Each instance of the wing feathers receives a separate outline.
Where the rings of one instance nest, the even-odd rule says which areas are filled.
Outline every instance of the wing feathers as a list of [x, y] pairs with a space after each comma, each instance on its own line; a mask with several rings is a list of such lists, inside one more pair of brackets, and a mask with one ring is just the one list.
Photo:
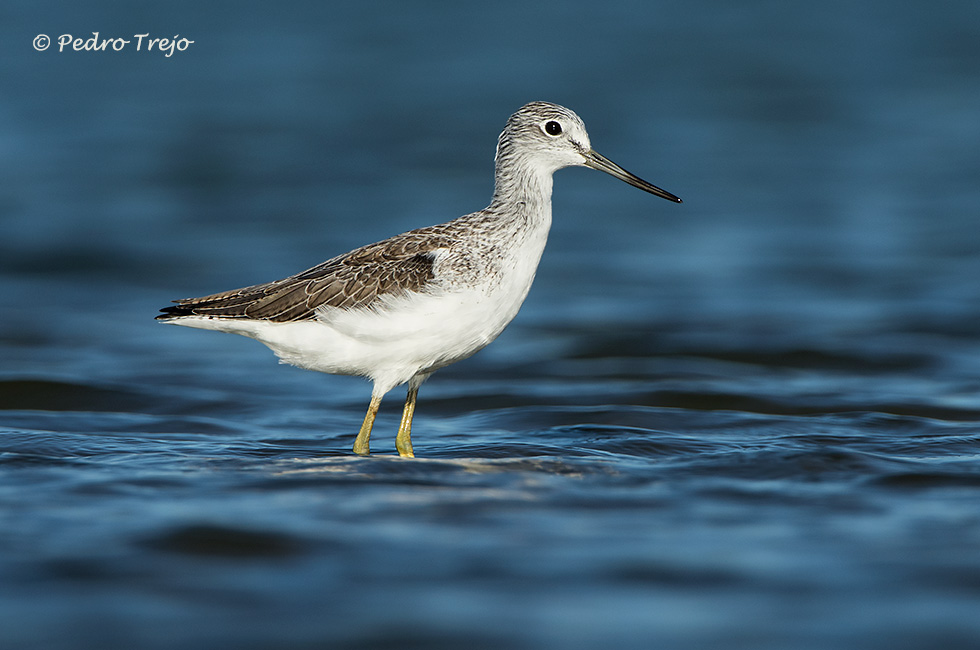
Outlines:
[[284, 322], [316, 319], [316, 309], [324, 306], [348, 309], [366, 307], [383, 295], [424, 290], [434, 279], [435, 251], [451, 247], [453, 240], [445, 234], [431, 229], [422, 229], [354, 250], [350, 253], [330, 260], [291, 277], [272, 282], [197, 298], [178, 300], [176, 305], [162, 309], [158, 319], [168, 319], [186, 316], [205, 316], [217, 318], [245, 318]]

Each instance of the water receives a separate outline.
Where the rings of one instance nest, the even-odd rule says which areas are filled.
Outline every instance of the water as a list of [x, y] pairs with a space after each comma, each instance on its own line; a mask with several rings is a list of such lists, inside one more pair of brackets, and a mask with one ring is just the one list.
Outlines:
[[[980, 277], [978, 84], [980, 9], [965, 1], [944, 3], [767, 3], [497, 4], [481, 9], [365, 3], [339, 7], [167, 4], [120, 13], [108, 4], [11, 5], [3, 10], [0, 136], [0, 648], [652, 648], [974, 648], [980, 644]], [[368, 401], [368, 383], [281, 367], [264, 347], [242, 338], [159, 326], [151, 318], [169, 300], [282, 277], [349, 248], [480, 208], [490, 198], [494, 139], [511, 111], [534, 98], [565, 104], [583, 116], [598, 151], [686, 200], [673, 206], [585, 169], [557, 173], [552, 239], [526, 306], [501, 339], [472, 359], [441, 371], [422, 387], [415, 427], [416, 462], [392, 456], [402, 395], [394, 391], [382, 407], [368, 460], [348, 452]], [[146, 33], [195, 39], [192, 49], [168, 58], [141, 53], [35, 52], [31, 38], [97, 30], [107, 36]]]

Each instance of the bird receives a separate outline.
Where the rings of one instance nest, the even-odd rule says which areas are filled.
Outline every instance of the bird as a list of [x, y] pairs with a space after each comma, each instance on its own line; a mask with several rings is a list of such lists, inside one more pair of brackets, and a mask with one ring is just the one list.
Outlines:
[[415, 229], [337, 256], [288, 278], [195, 298], [175, 300], [155, 318], [169, 324], [233, 333], [253, 338], [269, 347], [285, 363], [318, 372], [365, 377], [373, 382], [369, 406], [352, 448], [360, 457], [370, 454], [370, 436], [384, 394], [407, 382], [407, 394], [396, 438], [398, 456], [413, 458], [412, 424], [420, 385], [437, 370], [471, 356], [496, 339], [517, 314], [530, 289], [551, 228], [553, 173], [568, 166], [583, 166], [602, 171], [648, 193], [680, 204], [682, 199], [632, 174], [593, 150], [583, 120], [569, 108], [539, 100], [523, 106], [510, 116], [496, 143], [495, 182], [491, 203], [485, 208], [444, 223]]

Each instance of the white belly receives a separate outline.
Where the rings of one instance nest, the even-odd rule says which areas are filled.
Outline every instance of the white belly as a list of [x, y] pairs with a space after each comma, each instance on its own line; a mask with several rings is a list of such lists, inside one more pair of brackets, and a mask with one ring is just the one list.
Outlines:
[[272, 321], [186, 317], [168, 322], [191, 327], [235, 333], [253, 338], [267, 345], [283, 362], [307, 369], [333, 374], [357, 375], [371, 378], [383, 392], [404, 382], [419, 372], [430, 372], [470, 356], [494, 340], [518, 312], [530, 286], [529, 280], [518, 287], [498, 285], [489, 290], [485, 287], [446, 291], [438, 294], [410, 293], [395, 297], [387, 297], [371, 308], [352, 310], [331, 308], [320, 311], [319, 320], [277, 323]]

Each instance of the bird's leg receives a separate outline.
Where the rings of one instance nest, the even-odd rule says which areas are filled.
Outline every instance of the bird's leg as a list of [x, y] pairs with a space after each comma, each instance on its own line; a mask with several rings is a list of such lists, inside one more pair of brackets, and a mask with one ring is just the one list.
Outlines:
[[383, 395], [372, 393], [371, 400], [362, 425], [354, 443], [353, 450], [355, 454], [363, 456], [369, 455], [369, 441], [374, 422], [378, 412]]
[[422, 380], [417, 380], [413, 377], [409, 382], [408, 392], [401, 420], [396, 439], [396, 449], [401, 457], [405, 457], [414, 458], [413, 450], [411, 440], [411, 429], [417, 397], [419, 386]]

